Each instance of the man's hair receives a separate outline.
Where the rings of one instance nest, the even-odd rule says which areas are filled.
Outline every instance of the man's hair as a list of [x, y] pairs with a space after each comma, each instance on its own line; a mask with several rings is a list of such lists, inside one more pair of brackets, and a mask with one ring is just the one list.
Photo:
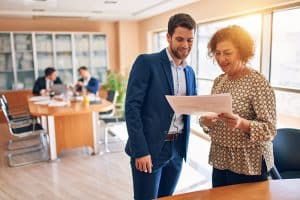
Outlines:
[[78, 68], [78, 72], [80, 72], [80, 70], [83, 70], [88, 71], [88, 68], [86, 66], [82, 66]]
[[47, 67], [49, 68], [46, 68], [44, 72], [46, 77], [47, 76], [48, 76], [52, 74], [56, 71], [55, 68], [51, 67]]
[[182, 27], [186, 28], [190, 30], [196, 29], [196, 23], [193, 18], [189, 15], [184, 13], [178, 13], [180, 14], [176, 14], [171, 17], [170, 18], [168, 24], [168, 33], [171, 37], [173, 35], [176, 28], [178, 27]]

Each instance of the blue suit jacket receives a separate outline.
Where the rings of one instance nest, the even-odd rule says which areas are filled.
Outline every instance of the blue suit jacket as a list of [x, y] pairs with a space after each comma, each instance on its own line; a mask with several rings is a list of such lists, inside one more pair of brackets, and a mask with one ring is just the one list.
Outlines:
[[[96, 94], [98, 92], [99, 86], [99, 80], [93, 77], [91, 77], [86, 88], [89, 92]], [[77, 91], [81, 91], [82, 89], [81, 85], [80, 87], [79, 85], [76, 89]], [[82, 82], [84, 81], [83, 78], [79, 78], [81, 79], [77, 80]]]
[[[154, 159], [158, 156], [162, 148], [167, 133], [170, 127], [172, 118], [174, 113], [167, 101], [164, 95], [174, 95], [172, 72], [171, 71], [171, 65], [166, 52], [166, 48], [160, 52], [153, 54], [145, 54], [138, 56], [132, 68], [128, 83], [125, 106], [126, 122], [129, 136], [125, 150], [127, 154], [133, 158], [141, 157], [150, 154]], [[183, 138], [177, 148], [180, 154], [185, 158], [187, 151], [190, 128], [190, 116], [184, 114], [183, 118], [184, 122]], [[196, 88], [195, 75], [193, 70], [189, 65], [184, 69], [186, 78], [187, 95], [196, 95]]]

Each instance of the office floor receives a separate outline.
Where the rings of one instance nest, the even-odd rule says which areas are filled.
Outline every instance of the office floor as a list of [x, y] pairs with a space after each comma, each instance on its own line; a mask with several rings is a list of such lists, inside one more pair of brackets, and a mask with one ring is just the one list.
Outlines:
[[[22, 167], [10, 168], [7, 165], [7, 141], [9, 137], [6, 125], [0, 123], [0, 199], [96, 199], [101, 199], [128, 200], [132, 199], [132, 188], [131, 177], [128, 158], [123, 151], [116, 153], [106, 153], [94, 156], [88, 156], [86, 148], [75, 149], [64, 151], [60, 156], [59, 161], [40, 163]], [[184, 165], [182, 174], [175, 192], [178, 193], [187, 192], [211, 187], [210, 174], [210, 168], [207, 163], [208, 142], [204, 141], [199, 137], [192, 135], [190, 142], [190, 158], [187, 164]]]

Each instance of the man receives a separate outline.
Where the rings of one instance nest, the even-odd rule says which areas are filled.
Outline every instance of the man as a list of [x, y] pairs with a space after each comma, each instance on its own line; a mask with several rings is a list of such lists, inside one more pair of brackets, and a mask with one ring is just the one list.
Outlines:
[[52, 85], [55, 84], [62, 84], [62, 82], [58, 76], [57, 77], [56, 71], [53, 67], [50, 67], [46, 68], [44, 72], [45, 72], [45, 76], [41, 77], [38, 78], [35, 82], [33, 89], [33, 94], [38, 95], [47, 95], [47, 92], [49, 92]]
[[76, 91], [82, 91], [83, 87], [85, 87], [89, 93], [90, 92], [96, 94], [98, 92], [99, 86], [99, 81], [95, 78], [91, 76], [89, 72], [87, 67], [83, 66], [81, 66], [78, 70], [79, 73], [81, 78], [80, 78], [76, 84]]
[[129, 79], [126, 97], [125, 110], [126, 120], [129, 138], [127, 142], [125, 151], [131, 158], [131, 166], [133, 179], [134, 193], [135, 200], [149, 200], [164, 196], [172, 195], [176, 186], [181, 170], [183, 161], [186, 157], [190, 126], [190, 116], [175, 114], [165, 98], [165, 95], [196, 95], [195, 76], [193, 69], [187, 65], [185, 60], [191, 50], [193, 42], [196, 25], [194, 20], [188, 14], [176, 14], [169, 19], [168, 26], [167, 40], [169, 44], [167, 48], [158, 53], [150, 54], [146, 54], [138, 56], [132, 68]]

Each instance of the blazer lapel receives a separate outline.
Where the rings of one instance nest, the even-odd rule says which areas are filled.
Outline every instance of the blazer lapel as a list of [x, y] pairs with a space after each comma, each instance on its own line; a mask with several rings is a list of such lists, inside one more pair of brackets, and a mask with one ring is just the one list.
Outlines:
[[161, 51], [162, 64], [164, 72], [166, 77], [171, 91], [171, 95], [174, 95], [174, 91], [173, 82], [172, 73], [171, 69], [170, 62], [166, 53], [166, 49], [165, 49]]

